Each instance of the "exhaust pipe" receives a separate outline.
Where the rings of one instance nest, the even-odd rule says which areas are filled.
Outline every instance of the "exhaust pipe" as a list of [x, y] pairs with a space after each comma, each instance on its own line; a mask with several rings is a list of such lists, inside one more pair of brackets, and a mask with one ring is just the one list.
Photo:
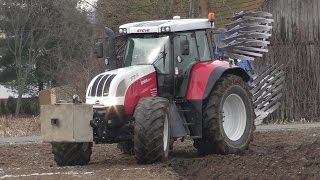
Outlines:
[[106, 27], [105, 28], [105, 32], [107, 35], [106, 42], [107, 40], [107, 46], [106, 50], [107, 58], [109, 62], [109, 66], [111, 70], [116, 69], [117, 67], [116, 51], [115, 46], [115, 34], [110, 28]]

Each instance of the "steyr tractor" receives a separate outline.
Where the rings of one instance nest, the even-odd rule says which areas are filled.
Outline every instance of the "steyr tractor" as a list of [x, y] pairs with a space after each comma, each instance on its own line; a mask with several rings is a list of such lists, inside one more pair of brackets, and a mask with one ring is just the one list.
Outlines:
[[[240, 66], [240, 62], [251, 61], [262, 56], [267, 51], [268, 39], [271, 35], [272, 14], [263, 12], [241, 12], [233, 17], [232, 22], [222, 29], [214, 30], [214, 14], [209, 14], [209, 19], [182, 19], [176, 15], [173, 19], [140, 22], [125, 24], [119, 27], [119, 34], [126, 39], [126, 45], [123, 56], [122, 68], [107, 71], [96, 76], [88, 85], [85, 104], [74, 103], [47, 105], [41, 106], [41, 130], [44, 140], [51, 143], [55, 161], [60, 166], [89, 164], [93, 141], [97, 144], [104, 144], [119, 143], [118, 147], [125, 153], [134, 154], [138, 163], [145, 164], [166, 160], [175, 140], [188, 138], [194, 140], [194, 146], [201, 155], [216, 153], [220, 154], [241, 153], [247, 150], [255, 129], [255, 120], [260, 121], [279, 107], [280, 92], [283, 72], [280, 65], [273, 66], [259, 75], [249, 73], [250, 69]], [[116, 35], [110, 29], [106, 28], [107, 39], [108, 48], [104, 48], [101, 42], [96, 43], [96, 54], [98, 58], [105, 58], [107, 63], [111, 65], [116, 62], [115, 48]]]

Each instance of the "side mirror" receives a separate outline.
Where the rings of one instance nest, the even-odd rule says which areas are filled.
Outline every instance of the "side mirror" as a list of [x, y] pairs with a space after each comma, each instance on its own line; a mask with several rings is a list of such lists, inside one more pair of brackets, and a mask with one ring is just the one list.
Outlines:
[[189, 50], [190, 52], [189, 47], [189, 41], [187, 40], [183, 40], [180, 42], [181, 54], [182, 55], [189, 55]]
[[101, 42], [97, 42], [95, 45], [95, 50], [96, 58], [103, 58], [104, 57], [103, 52], [103, 43]]
[[108, 56], [105, 60], [105, 65], [109, 65], [109, 59]]

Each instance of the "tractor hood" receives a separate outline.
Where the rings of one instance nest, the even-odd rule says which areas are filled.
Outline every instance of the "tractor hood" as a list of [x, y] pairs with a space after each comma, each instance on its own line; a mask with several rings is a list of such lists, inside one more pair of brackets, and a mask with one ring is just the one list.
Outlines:
[[139, 83], [139, 85], [146, 84], [151, 80], [156, 81], [155, 77], [151, 79], [149, 78], [150, 74], [155, 74], [155, 68], [151, 65], [135, 65], [137, 66], [132, 66], [105, 72], [98, 75], [92, 79], [87, 89], [86, 94], [86, 104], [92, 104], [95, 106], [102, 106], [106, 107], [119, 105], [123, 105], [126, 97], [126, 93], [130, 86], [131, 86], [135, 83]]

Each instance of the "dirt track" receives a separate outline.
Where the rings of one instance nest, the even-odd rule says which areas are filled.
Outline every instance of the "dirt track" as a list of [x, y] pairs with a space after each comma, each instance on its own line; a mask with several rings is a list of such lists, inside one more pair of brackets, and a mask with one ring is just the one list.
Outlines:
[[168, 162], [149, 165], [137, 165], [135, 161], [134, 157], [122, 154], [117, 150], [116, 145], [95, 145], [93, 151], [92, 159], [89, 165], [81, 167], [68, 167], [60, 168], [55, 165], [51, 151], [51, 145], [45, 143], [2, 145], [0, 147], [0, 179], [12, 178], [15, 179], [115, 179], [320, 179], [320, 129], [310, 129], [306, 130], [275, 131], [269, 132], [256, 132], [254, 141], [252, 143], [249, 150], [243, 155], [214, 155], [203, 157], [199, 157], [193, 147], [191, 142], [175, 143], [175, 148]]

